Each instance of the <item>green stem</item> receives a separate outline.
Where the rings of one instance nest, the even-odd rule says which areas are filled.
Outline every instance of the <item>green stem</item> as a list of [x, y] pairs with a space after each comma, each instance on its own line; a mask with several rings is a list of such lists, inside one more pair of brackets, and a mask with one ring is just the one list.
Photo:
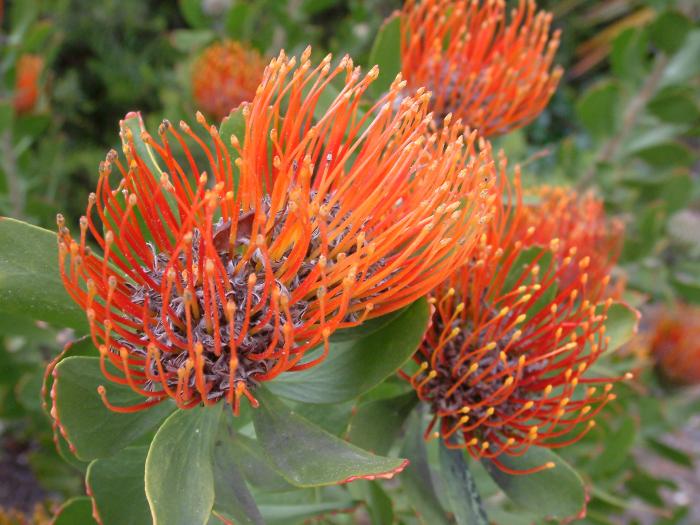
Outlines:
[[486, 513], [474, 478], [468, 467], [463, 450], [459, 449], [450, 449], [441, 441], [440, 450], [440, 460], [446, 492], [458, 525], [489, 525], [489, 520]]

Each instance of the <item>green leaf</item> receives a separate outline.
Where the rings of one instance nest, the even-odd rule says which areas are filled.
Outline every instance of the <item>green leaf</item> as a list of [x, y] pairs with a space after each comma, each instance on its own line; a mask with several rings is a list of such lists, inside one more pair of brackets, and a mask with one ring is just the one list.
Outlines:
[[[238, 447], [240, 440], [231, 439], [238, 436], [230, 434], [232, 430], [228, 425], [221, 425], [219, 435], [214, 446], [213, 456], [215, 496], [214, 507], [215, 511], [233, 520], [238, 525], [264, 525], [264, 520], [247, 485], [242, 472], [238, 465], [240, 461], [246, 461], [242, 456], [247, 456], [247, 451], [242, 447]], [[225, 414], [224, 417], [232, 418], [231, 414]]]
[[661, 82], [661, 87], [677, 84], [681, 84], [691, 79], [700, 73], [700, 29], [695, 29], [688, 34], [682, 46], [676, 54], [671, 59], [664, 72]]
[[324, 361], [308, 370], [283, 374], [269, 384], [270, 390], [276, 394], [291, 399], [307, 403], [336, 403], [352, 399], [371, 389], [396, 372], [413, 354], [421, 342], [429, 321], [429, 308], [424, 298], [403, 309], [400, 315], [377, 331], [357, 339], [349, 341], [331, 341], [329, 354]]
[[179, 0], [180, 11], [183, 17], [188, 24], [194, 28], [199, 29], [206, 29], [210, 24], [202, 8], [202, 4], [201, 0]]
[[233, 174], [235, 188], [237, 188], [240, 175], [238, 168], [235, 164], [235, 161], [238, 157], [238, 153], [231, 144], [231, 139], [234, 134], [242, 146], [245, 140], [246, 126], [242, 110], [237, 108], [231, 111], [222, 121], [219, 130], [219, 134], [228, 151], [231, 161], [231, 167]]
[[486, 469], [497, 484], [511, 500], [542, 517], [561, 519], [571, 518], [585, 515], [586, 501], [585, 489], [582, 480], [572, 467], [557, 455], [548, 449], [540, 447], [531, 446], [523, 456], [518, 457], [501, 454], [497, 460], [508, 468], [515, 471], [523, 471], [550, 463], [554, 463], [554, 468], [548, 468], [532, 474], [508, 474], [499, 469], [491, 460], [482, 460]]
[[580, 121], [592, 137], [599, 139], [609, 136], [615, 131], [618, 121], [617, 117], [620, 100], [620, 87], [616, 82], [608, 80], [593, 87], [584, 93], [582, 98], [575, 108]]
[[0, 133], [11, 128], [13, 121], [14, 113], [14, 109], [12, 104], [9, 100], [8, 102], [0, 101]]
[[[608, 308], [605, 324], [606, 330], [605, 335], [610, 338], [606, 351], [611, 352], [616, 350], [631, 340], [636, 333], [641, 315], [637, 310], [624, 303], [615, 302]], [[599, 308], [604, 307], [601, 304]]]
[[205, 525], [209, 519], [215, 501], [214, 472], [212, 457], [212, 451], [219, 421], [224, 403], [218, 403], [213, 406], [196, 407], [188, 410], [178, 410], [169, 417], [157, 431], [149, 449], [145, 469], [145, 491], [150, 506], [154, 525]]
[[258, 440], [277, 470], [292, 484], [299, 487], [311, 487], [343, 483], [358, 479], [390, 478], [405, 468], [407, 463], [404, 459], [376, 456], [344, 441], [316, 426], [292, 412], [277, 398], [262, 388], [256, 392], [261, 406], [253, 412], [253, 420]]
[[0, 312], [7, 312], [45, 321], [59, 327], [71, 327], [83, 333], [89, 331], [85, 314], [72, 300], [64, 288], [59, 273], [57, 238], [56, 233], [10, 218], [0, 216]]
[[402, 487], [408, 496], [409, 504], [421, 518], [421, 523], [428, 525], [448, 525], [449, 521], [446, 516], [434, 487], [423, 436], [422, 411], [419, 409], [414, 411], [410, 419], [404, 443], [400, 453], [411, 462], [399, 479]]
[[449, 449], [441, 439], [439, 453], [442, 475], [447, 496], [458, 525], [488, 525], [489, 521], [486, 515], [477, 486], [465, 460], [464, 451], [460, 449]]
[[692, 456], [686, 452], [676, 447], [667, 444], [660, 440], [650, 436], [646, 436], [647, 446], [660, 456], [686, 468], [693, 468], [694, 465]]
[[348, 441], [361, 448], [380, 454], [387, 454], [402, 428], [404, 421], [416, 405], [418, 401], [416, 394], [412, 391], [407, 394], [395, 397], [371, 401], [363, 404], [358, 407], [350, 422], [348, 433]]
[[261, 504], [259, 507], [267, 525], [287, 525], [290, 523], [297, 523], [309, 518], [328, 513], [336, 513], [352, 510], [357, 504], [350, 500], [294, 505], [272, 504]]
[[693, 90], [676, 87], [675, 86], [663, 90], [652, 99], [648, 104], [648, 108], [650, 112], [662, 120], [674, 124], [692, 124], [700, 120], [700, 110], [696, 102]]
[[75, 497], [65, 502], [60, 508], [54, 517], [50, 525], [98, 525], [92, 514], [92, 503], [89, 497]]
[[634, 154], [652, 167], [662, 168], [672, 166], [690, 166], [695, 160], [695, 156], [689, 148], [680, 142], [670, 141], [635, 151]]
[[679, 50], [683, 44], [688, 34], [692, 30], [693, 26], [692, 21], [680, 12], [673, 10], [669, 10], [660, 14], [653, 23], [650, 28], [650, 35], [652, 42], [666, 53], [671, 54]]
[[637, 430], [637, 426], [633, 418], [628, 416], [623, 418], [619, 427], [605, 437], [605, 446], [603, 450], [591, 463], [589, 467], [591, 474], [597, 479], [602, 476], [607, 476], [615, 474], [622, 468], [629, 456], [630, 452], [635, 440]]
[[192, 53], [207, 45], [216, 38], [216, 34], [210, 29], [197, 30], [185, 29], [178, 29], [170, 32], [170, 40], [174, 48], [185, 53]]
[[[251, 485], [267, 492], [287, 491], [294, 490], [294, 486], [287, 482], [279, 471], [274, 468], [258, 441], [235, 431], [232, 419], [226, 418], [219, 431], [219, 435], [214, 450], [214, 462], [226, 464], [233, 462], [237, 468]], [[215, 470], [215, 478], [219, 474]]]
[[620, 79], [629, 85], [635, 87], [642, 82], [648, 71], [648, 32], [643, 28], [630, 27], [622, 32], [614, 39], [610, 59], [612, 70], [616, 77]]
[[367, 495], [366, 500], [372, 525], [392, 525], [394, 522], [394, 514], [392, 500], [379, 483], [375, 481], [369, 481], [366, 485], [366, 491]]
[[371, 84], [370, 89], [373, 95], [378, 98], [388, 91], [397, 74], [401, 72], [401, 26], [399, 16], [394, 15], [385, 20], [380, 28], [375, 39], [369, 55], [369, 67], [379, 65], [379, 77]]
[[172, 405], [166, 401], [150, 408], [132, 413], [119, 413], [109, 410], [103, 403], [97, 391], [97, 386], [106, 385], [107, 397], [112, 404], [119, 406], [126, 406], [145, 401], [143, 397], [126, 386], [108, 382], [101, 372], [99, 358], [74, 356], [64, 359], [54, 369], [54, 398], [53, 413], [78, 458], [88, 460], [109, 456], [133, 442], [150, 431], [172, 411]]
[[110, 458], [98, 459], [89, 464], [86, 479], [86, 483], [93, 498], [102, 525], [128, 525], [140, 523], [147, 523], [152, 519], [145, 493], [144, 472], [148, 446], [125, 448]]
[[93, 357], [95, 353], [95, 347], [90, 336], [83, 336], [82, 338], [69, 342], [65, 344], [61, 353], [52, 360], [47, 366], [44, 372], [44, 376], [42, 388], [42, 406], [48, 416], [52, 408], [51, 389], [52, 391], [54, 381], [53, 372], [55, 368], [60, 362], [68, 357], [79, 356], [88, 356]]

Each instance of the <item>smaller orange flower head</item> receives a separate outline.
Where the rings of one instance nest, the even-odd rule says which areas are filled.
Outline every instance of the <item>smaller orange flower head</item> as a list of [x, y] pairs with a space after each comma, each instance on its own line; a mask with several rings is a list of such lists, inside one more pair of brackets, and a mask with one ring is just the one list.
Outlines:
[[[567, 223], [568, 215], [582, 204], [574, 194], [564, 198], [564, 207], [545, 204], [536, 211], [523, 204], [518, 172], [513, 186], [505, 182], [505, 161], [503, 157], [500, 163], [504, 205], [495, 215], [469, 263], [433, 291], [430, 299], [435, 309], [431, 327], [414, 358], [419, 367], [409, 379], [421, 399], [432, 407], [433, 418], [425, 436], [441, 437], [449, 447], [466, 448], [473, 457], [490, 459], [505, 471], [514, 472], [497, 459], [503, 454], [518, 456], [530, 446], [561, 447], [577, 440], [593, 426], [592, 419], [607, 402], [613, 399], [611, 379], [592, 378], [583, 375], [607, 347], [604, 323], [611, 300], [606, 297], [607, 275], [613, 261], [606, 253], [604, 263], [594, 264], [595, 249], [584, 241], [577, 227]], [[528, 472], [552, 466], [547, 463]], [[547, 234], [545, 228], [559, 225]], [[549, 189], [544, 195], [559, 193]]]
[[21, 114], [29, 112], [33, 110], [38, 100], [40, 91], [39, 84], [39, 79], [45, 62], [41, 56], [30, 54], [26, 54], [21, 56], [17, 62], [16, 69], [14, 99], [13, 103], [16, 114]]
[[673, 308], [665, 309], [658, 313], [651, 339], [651, 350], [663, 374], [671, 381], [683, 385], [695, 385], [700, 384], [700, 307], [682, 304], [676, 304]]
[[[623, 239], [624, 224], [619, 219], [606, 217], [603, 201], [591, 192], [580, 195], [568, 188], [544, 185], [525, 191], [525, 199], [533, 204], [523, 206], [522, 231], [517, 235], [527, 237], [530, 244], [547, 245], [553, 242], [562, 245], [561, 249], [589, 257], [590, 261], [587, 272], [592, 282], [599, 282], [608, 276], [621, 252]], [[565, 283], [578, 278], [578, 272], [574, 269], [561, 275]], [[613, 295], [617, 299], [622, 291], [617, 290]]]
[[[326, 357], [332, 332], [402, 308], [421, 297], [449, 275], [469, 255], [493, 206], [494, 166], [487, 150], [476, 151], [473, 134], [465, 137], [458, 126], [430, 135], [427, 94], [402, 99], [403, 82], [398, 79], [384, 98], [363, 114], [360, 109], [364, 92], [377, 75], [376, 67], [363, 77], [347, 56], [333, 67], [330, 55], [314, 67], [307, 49], [299, 62], [282, 54], [269, 64], [252, 103], [241, 108], [244, 132], [224, 138], [199, 114], [197, 118], [208, 138], [203, 139], [182, 122], [178, 129], [166, 121], [159, 127], [159, 141], [143, 131], [141, 138], [154, 152], [148, 155], [126, 126], [122, 129], [125, 163], [112, 151], [101, 167], [97, 190], [89, 199], [86, 216], [80, 219], [80, 237], [74, 240], [58, 216], [60, 266], [66, 289], [86, 311], [105, 374], [110, 380], [128, 385], [148, 399], [141, 405], [120, 410], [135, 410], [170, 397], [182, 408], [226, 400], [236, 412], [243, 396], [255, 404], [255, 387], [281, 374], [310, 368]], [[343, 84], [339, 94], [323, 98], [330, 82]], [[88, 233], [94, 238], [101, 256], [87, 246]]]
[[485, 136], [499, 135], [526, 125], [537, 117], [553, 94], [563, 72], [559, 67], [552, 68], [553, 59], [559, 43], [559, 31], [550, 36], [551, 14], [543, 11], [537, 12], [534, 0], [521, 0], [508, 19], [505, 0], [407, 0], [400, 14], [402, 72], [410, 88], [424, 86], [433, 93], [432, 109], [438, 123], [448, 114], [452, 114]]
[[229, 114], [231, 110], [236, 108], [243, 102], [248, 102], [253, 99], [257, 87], [261, 80], [266, 63], [258, 51], [241, 43], [233, 41], [226, 41], [213, 44], [205, 49], [194, 64], [192, 75], [192, 82], [193, 94], [195, 101], [204, 112], [216, 119], [220, 120]]

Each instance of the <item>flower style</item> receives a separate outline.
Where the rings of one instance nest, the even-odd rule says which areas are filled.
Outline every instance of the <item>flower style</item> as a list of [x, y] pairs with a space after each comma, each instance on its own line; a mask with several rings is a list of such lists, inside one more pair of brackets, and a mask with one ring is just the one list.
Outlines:
[[651, 351], [665, 377], [676, 384], [685, 385], [691, 385], [700, 384], [700, 308], [694, 306], [678, 303], [674, 307], [661, 310], [657, 313], [651, 337]]
[[192, 76], [193, 95], [196, 102], [203, 111], [218, 120], [222, 119], [242, 103], [251, 101], [262, 78], [266, 62], [257, 50], [238, 42], [229, 40], [222, 42], [217, 42], [206, 48], [194, 64]]
[[13, 104], [16, 114], [22, 114], [27, 113], [33, 110], [39, 98], [39, 79], [44, 66], [44, 61], [41, 56], [32, 54], [24, 54], [18, 59], [16, 67], [15, 87]]
[[[414, 358], [419, 367], [412, 376], [406, 375], [421, 399], [431, 406], [433, 418], [425, 437], [442, 437], [448, 447], [465, 447], [474, 458], [488, 458], [504, 471], [518, 474], [498, 460], [501, 454], [523, 455], [530, 445], [560, 448], [581, 438], [594, 424], [592, 419], [613, 396], [611, 380], [583, 376], [608, 345], [604, 323], [611, 300], [605, 296], [614, 254], [598, 251], [599, 242], [592, 242], [572, 219], [579, 211], [595, 208], [592, 196], [563, 195], [563, 190], [550, 189], [539, 192], [546, 197], [558, 197], [531, 208], [523, 203], [518, 172], [513, 186], [505, 182], [506, 160], [499, 162], [503, 201], [469, 263], [433, 291], [430, 299], [435, 309], [431, 326]], [[553, 467], [549, 462], [525, 473]]]
[[485, 136], [499, 135], [523, 126], [535, 119], [547, 104], [554, 92], [562, 75], [562, 68], [552, 66], [554, 56], [559, 44], [559, 31], [550, 36], [551, 14], [543, 11], [537, 12], [534, 0], [520, 0], [518, 7], [514, 9], [508, 23], [505, 0], [407, 0], [400, 14], [402, 71], [410, 89], [423, 85], [433, 93], [432, 108], [438, 125], [447, 114], [452, 114]]
[[[170, 397], [182, 408], [226, 400], [236, 413], [244, 396], [255, 406], [254, 388], [284, 372], [308, 369], [326, 358], [332, 332], [405, 307], [445, 279], [470, 254], [493, 206], [494, 163], [487, 150], [477, 151], [474, 133], [466, 136], [458, 125], [429, 136], [428, 94], [421, 92], [396, 104], [404, 85], [398, 78], [386, 96], [363, 115], [359, 110], [363, 93], [378, 74], [376, 68], [363, 77], [347, 56], [333, 68], [330, 55], [314, 68], [307, 48], [299, 63], [281, 53], [268, 67], [253, 102], [241, 109], [245, 132], [230, 137], [231, 149], [200, 113], [197, 119], [209, 135], [208, 144], [183, 122], [178, 129], [166, 121], [159, 127], [159, 142], [145, 132], [136, 138], [125, 123], [122, 128], [125, 162], [112, 150], [101, 166], [97, 191], [90, 197], [78, 239], [71, 238], [62, 216], [58, 217], [60, 266], [66, 289], [86, 311], [105, 377], [128, 386], [149, 399], [134, 407], [111, 407], [116, 410], [136, 410]], [[344, 79], [344, 89], [324, 108], [318, 102], [329, 84]], [[99, 258], [88, 245], [89, 231], [103, 255]], [[184, 161], [177, 160], [176, 150], [184, 151]], [[195, 159], [205, 159], [206, 172]], [[109, 175], [116, 166], [119, 179]]]

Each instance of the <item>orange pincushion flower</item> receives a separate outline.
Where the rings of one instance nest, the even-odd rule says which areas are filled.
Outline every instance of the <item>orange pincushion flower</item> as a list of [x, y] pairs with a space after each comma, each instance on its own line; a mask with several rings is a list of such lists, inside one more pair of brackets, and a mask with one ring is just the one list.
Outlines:
[[241, 103], [251, 101], [255, 94], [256, 89], [262, 77], [266, 62], [257, 50], [235, 41], [225, 41], [213, 44], [205, 49], [194, 65], [192, 76], [193, 95], [196, 102], [202, 110], [218, 120], [228, 115], [231, 110], [236, 109]]
[[[387, 314], [414, 302], [447, 277], [469, 254], [492, 207], [493, 162], [486, 151], [476, 152], [473, 134], [465, 138], [456, 127], [429, 136], [428, 96], [424, 92], [398, 102], [404, 85], [398, 79], [384, 98], [362, 116], [358, 110], [364, 92], [377, 75], [376, 67], [363, 78], [347, 56], [334, 68], [329, 55], [314, 69], [307, 49], [299, 63], [282, 55], [269, 64], [254, 100], [243, 108], [245, 134], [230, 136], [235, 162], [216, 130], [199, 113], [198, 120], [209, 134], [209, 146], [182, 122], [178, 131], [167, 121], [159, 129], [159, 142], [143, 131], [142, 139], [156, 154], [144, 157], [128, 127], [122, 127], [126, 164], [112, 151], [101, 167], [97, 191], [90, 197], [86, 216], [80, 219], [80, 239], [73, 239], [59, 216], [60, 267], [66, 288], [87, 313], [95, 345], [99, 348], [105, 376], [130, 387], [149, 399], [136, 407], [114, 409], [135, 410], [170, 397], [182, 408], [225, 400], [237, 411], [243, 395], [255, 404], [254, 387], [284, 372], [308, 369], [323, 360], [329, 349], [329, 336], [337, 329], [358, 325], [368, 318]], [[344, 87], [317, 121], [319, 98], [331, 81], [344, 79]], [[206, 173], [197, 165], [185, 139], [191, 139], [206, 162]], [[102, 258], [95, 255], [87, 245], [88, 231], [102, 250]], [[184, 149], [184, 163], [175, 157], [173, 149]], [[322, 351], [308, 358], [308, 351], [320, 346]], [[152, 166], [156, 158], [163, 171]], [[118, 178], [109, 175], [116, 166]]]
[[665, 309], [658, 313], [651, 339], [651, 350], [661, 370], [666, 377], [675, 383], [689, 385], [700, 384], [700, 307], [677, 303], [673, 309]]
[[438, 122], [450, 113], [485, 136], [502, 134], [525, 125], [535, 119], [548, 103], [562, 75], [562, 69], [551, 66], [559, 42], [559, 31], [550, 36], [551, 13], [537, 12], [534, 0], [521, 0], [508, 21], [505, 0], [407, 0], [400, 14], [402, 72], [410, 88], [424, 86], [433, 92], [432, 109]]
[[[530, 244], [548, 245], [552, 242], [561, 243], [564, 253], [574, 249], [579, 256], [588, 256], [591, 262], [587, 270], [589, 278], [596, 283], [608, 276], [622, 249], [624, 225], [619, 219], [606, 217], [603, 201], [590, 192], [581, 195], [568, 188], [543, 185], [525, 192], [526, 198], [535, 202], [522, 208], [524, 219], [521, 224], [521, 230], [518, 236], [526, 235]], [[577, 278], [579, 272], [574, 270], [564, 277], [566, 281]], [[619, 290], [614, 297], [620, 296]]]
[[[505, 159], [501, 159], [501, 172], [504, 200], [469, 263], [433, 291], [430, 298], [436, 309], [432, 322], [421, 347], [414, 357], [420, 368], [408, 378], [421, 399], [432, 407], [433, 419], [426, 433], [443, 438], [448, 446], [466, 448], [474, 458], [488, 458], [505, 471], [513, 472], [497, 459], [503, 454], [520, 456], [531, 445], [560, 447], [577, 440], [593, 426], [592, 419], [613, 396], [611, 380], [585, 377], [585, 373], [607, 347], [604, 323], [611, 301], [605, 294], [611, 260], [599, 265], [594, 273], [593, 251], [586, 245], [576, 246], [578, 230], [562, 222], [572, 206], [549, 207], [550, 211], [559, 213], [561, 225], [546, 244], [542, 226], [559, 219], [543, 213], [533, 214], [523, 205], [518, 175], [513, 186], [505, 183]], [[533, 470], [553, 466], [547, 463]]]
[[43, 57], [32, 54], [25, 54], [20, 57], [16, 66], [15, 89], [13, 102], [15, 111], [19, 114], [26, 113], [32, 110], [35, 106], [39, 97], [39, 80], [44, 64]]

